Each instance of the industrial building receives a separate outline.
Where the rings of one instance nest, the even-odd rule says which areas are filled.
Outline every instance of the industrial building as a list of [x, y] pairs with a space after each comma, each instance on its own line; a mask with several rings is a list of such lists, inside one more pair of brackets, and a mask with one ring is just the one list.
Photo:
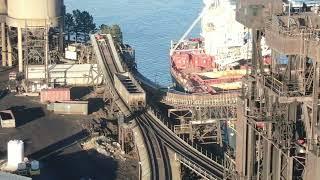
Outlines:
[[[1, 46], [1, 55], [2, 67], [18, 67], [17, 75], [26, 81], [23, 88], [25, 92], [35, 91], [39, 92], [42, 87], [54, 87], [54, 85], [68, 86], [83, 86], [100, 84], [102, 81], [98, 68], [92, 57], [90, 45], [84, 44], [71, 44], [65, 49], [63, 29], [64, 25], [64, 15], [65, 9], [63, 0], [33, 0], [29, 1], [17, 0], [0, 0]], [[12, 86], [17, 86], [14, 82]]]

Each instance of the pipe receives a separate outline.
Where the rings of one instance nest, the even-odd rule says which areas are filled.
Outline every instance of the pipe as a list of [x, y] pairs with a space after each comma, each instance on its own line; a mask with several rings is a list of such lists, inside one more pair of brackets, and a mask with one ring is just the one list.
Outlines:
[[7, 50], [8, 62], [8, 66], [11, 67], [12, 67], [12, 63], [13, 65], [12, 60], [12, 48], [9, 36], [9, 30], [7, 33]]

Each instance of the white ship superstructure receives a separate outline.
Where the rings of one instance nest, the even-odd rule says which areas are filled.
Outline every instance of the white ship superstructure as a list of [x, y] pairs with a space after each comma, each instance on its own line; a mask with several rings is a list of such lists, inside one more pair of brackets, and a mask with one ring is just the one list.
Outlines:
[[[201, 20], [201, 28], [202, 30], [201, 35], [204, 39], [204, 48], [206, 53], [211, 56], [215, 57], [215, 62], [221, 66], [230, 65], [236, 65], [236, 62], [243, 59], [251, 59], [252, 49], [251, 35], [251, 31], [238, 22], [237, 22], [235, 18], [236, 14], [235, 13], [236, 7], [235, 3], [229, 0], [221, 0], [217, 1], [209, 0], [204, 0], [205, 5], [210, 7], [204, 14]], [[266, 56], [271, 54], [270, 49], [266, 46], [263, 36], [261, 43], [262, 47], [262, 56]]]

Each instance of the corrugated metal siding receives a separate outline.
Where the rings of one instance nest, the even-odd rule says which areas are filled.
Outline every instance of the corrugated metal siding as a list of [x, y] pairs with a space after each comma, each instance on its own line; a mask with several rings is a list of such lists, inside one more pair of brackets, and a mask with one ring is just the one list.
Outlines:
[[[102, 82], [102, 77], [98, 77], [98, 68], [97, 64], [77, 64], [69, 65], [63, 64], [60, 64], [56, 65], [49, 65], [49, 82], [64, 85], [84, 85], [101, 84]], [[44, 66], [40, 65], [30, 65], [28, 68], [27, 77], [32, 81], [34, 80], [45, 79], [45, 70]]]
[[50, 111], [54, 111], [54, 103], [51, 103], [47, 104], [47, 110]]
[[1, 120], [1, 127], [4, 128], [15, 128], [16, 127], [15, 120], [13, 119], [9, 120]]
[[32, 178], [21, 176], [13, 174], [2, 172], [0, 170], [0, 180], [32, 180]]
[[66, 88], [56, 88], [54, 89], [47, 89], [41, 90], [40, 95], [40, 101], [43, 103], [48, 102], [65, 101], [70, 101], [70, 89]]
[[66, 101], [64, 102], [60, 102], [54, 103], [54, 107], [53, 108], [55, 113], [62, 114], [73, 114], [88, 115], [88, 102], [86, 101]]

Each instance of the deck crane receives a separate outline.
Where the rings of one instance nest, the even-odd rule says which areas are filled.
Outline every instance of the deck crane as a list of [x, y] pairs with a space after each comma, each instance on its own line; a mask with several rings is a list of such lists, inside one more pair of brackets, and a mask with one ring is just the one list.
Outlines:
[[191, 25], [183, 35], [178, 42], [173, 48], [171, 48], [170, 52], [170, 56], [172, 56], [175, 51], [178, 47], [189, 34], [191, 31], [195, 26], [201, 19], [210, 8], [215, 8], [220, 4], [220, 0], [204, 0], [205, 6], [199, 15], [193, 22]]

